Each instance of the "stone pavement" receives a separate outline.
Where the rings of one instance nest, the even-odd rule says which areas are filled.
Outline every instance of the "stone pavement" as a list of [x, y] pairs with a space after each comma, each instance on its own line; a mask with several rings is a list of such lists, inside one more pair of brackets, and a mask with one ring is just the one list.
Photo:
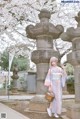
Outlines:
[[[5, 116], [6, 113], [6, 118], [4, 118], [4, 119], [28, 119], [30, 118], [26, 117], [20, 113], [16, 111], [1, 103], [0, 102], [0, 116], [2, 115], [3, 116]], [[16, 100], [14, 101], [19, 100], [24, 100], [22, 101], [26, 100], [29, 100], [35, 96], [36, 95], [10, 95], [9, 97], [7, 96], [0, 96], [0, 101], [3, 101]], [[63, 100], [70, 99], [74, 99], [75, 97], [75, 95], [63, 95]], [[63, 115], [63, 119], [69, 119], [64, 115]], [[2, 119], [3, 119], [3, 118], [1, 118], [1, 116], [0, 119]], [[64, 109], [63, 112], [65, 112]]]
[[14, 110], [5, 105], [1, 103], [0, 104], [0, 119], [29, 119], [29, 118]]
[[[0, 96], [0, 100], [9, 100], [7, 99], [12, 100], [29, 100], [35, 96], [36, 95], [11, 95], [9, 96]], [[75, 95], [64, 95], [61, 97], [65, 100], [66, 99], [74, 99], [75, 97]]]
[[33, 97], [35, 96], [33, 95], [10, 95], [8, 96], [0, 96], [0, 100], [29, 100]]

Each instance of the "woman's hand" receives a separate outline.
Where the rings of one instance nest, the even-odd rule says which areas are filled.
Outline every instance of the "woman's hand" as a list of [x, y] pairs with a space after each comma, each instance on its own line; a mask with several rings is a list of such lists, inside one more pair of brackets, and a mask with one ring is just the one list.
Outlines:
[[52, 88], [53, 87], [49, 86], [48, 91], [51, 92], [52, 92]]

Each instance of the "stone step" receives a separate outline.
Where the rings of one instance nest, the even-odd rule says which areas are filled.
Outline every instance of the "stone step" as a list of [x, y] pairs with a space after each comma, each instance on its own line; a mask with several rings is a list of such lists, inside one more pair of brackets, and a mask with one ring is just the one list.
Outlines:
[[[38, 114], [42, 114], [46, 115], [47, 113], [48, 112], [37, 111], [29, 110], [29, 108], [26, 108], [24, 111], [27, 113], [33, 113]], [[64, 107], [62, 110], [62, 115], [65, 115], [66, 113], [66, 109]]]
[[71, 119], [69, 118], [65, 115], [60, 116], [64, 119]]
[[62, 115], [65, 115], [67, 110], [65, 109], [67, 108], [62, 108]]

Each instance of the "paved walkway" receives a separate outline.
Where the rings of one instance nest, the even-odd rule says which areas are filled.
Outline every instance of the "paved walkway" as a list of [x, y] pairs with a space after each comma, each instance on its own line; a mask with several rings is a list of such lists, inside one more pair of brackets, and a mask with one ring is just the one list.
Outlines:
[[1, 103], [0, 104], [0, 119], [29, 119], [29, 118], [14, 110], [5, 105]]
[[[11, 95], [9, 96], [0, 96], [0, 100], [9, 100], [7, 99], [14, 100], [29, 100], [35, 96], [36, 95]], [[75, 97], [75, 95], [64, 95], [61, 97], [65, 100], [66, 99], [74, 99]]]
[[29, 100], [33, 97], [35, 96], [33, 95], [12, 95], [8, 96], [0, 96], [0, 100], [9, 100], [7, 99], [12, 100]]

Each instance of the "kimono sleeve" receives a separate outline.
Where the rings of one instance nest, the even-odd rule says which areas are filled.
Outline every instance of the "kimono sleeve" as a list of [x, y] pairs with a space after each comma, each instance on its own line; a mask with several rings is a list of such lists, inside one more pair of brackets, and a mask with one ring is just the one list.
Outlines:
[[62, 70], [62, 78], [61, 79], [62, 87], [65, 87], [67, 76], [67, 74], [65, 70]]
[[51, 77], [50, 69], [49, 69], [45, 79], [44, 86], [49, 87], [51, 84], [50, 76]]

